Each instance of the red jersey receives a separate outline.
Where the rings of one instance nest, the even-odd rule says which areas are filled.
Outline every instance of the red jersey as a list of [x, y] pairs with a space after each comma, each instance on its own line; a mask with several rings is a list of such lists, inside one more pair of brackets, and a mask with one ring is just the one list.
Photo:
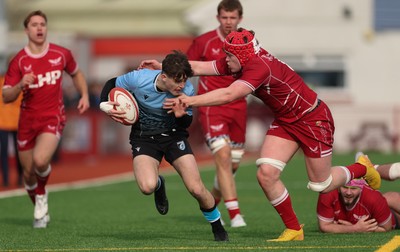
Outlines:
[[[225, 58], [226, 55], [223, 49], [224, 39], [225, 39], [218, 28], [217, 29], [210, 31], [199, 36], [194, 39], [193, 42], [187, 52], [188, 60], [209, 61], [216, 60], [221, 58]], [[203, 76], [199, 77], [198, 94], [203, 94], [208, 92], [219, 88], [223, 88], [229, 86], [235, 80], [230, 74], [225, 76]], [[222, 107], [241, 108], [246, 107], [246, 102], [245, 98], [242, 98], [227, 104], [221, 105], [219, 106]]]
[[392, 227], [394, 230], [396, 223], [395, 218], [388, 205], [386, 200], [379, 191], [376, 191], [368, 187], [364, 186], [356, 203], [351, 209], [347, 209], [340, 199], [338, 190], [334, 190], [328, 193], [320, 193], [319, 195], [317, 207], [317, 216], [322, 221], [329, 222], [341, 220], [345, 220], [355, 225], [363, 216], [367, 216], [376, 220], [380, 226], [390, 221], [392, 222]]
[[78, 66], [71, 53], [68, 49], [54, 44], [49, 43], [46, 49], [40, 54], [32, 54], [27, 46], [19, 52], [10, 63], [8, 70], [5, 77], [5, 83], [4, 87], [17, 85], [25, 74], [33, 72], [36, 77], [34, 83], [23, 89], [23, 98], [21, 106], [21, 119], [25, 114], [44, 115], [60, 115], [64, 114], [64, 107], [62, 89], [62, 76], [64, 71], [71, 75], [75, 74], [78, 70]]
[[[286, 64], [273, 56], [262, 48], [259, 53], [251, 58], [245, 65], [240, 73], [235, 75], [237, 80], [244, 82], [254, 93], [253, 94], [264, 102], [273, 111], [276, 120], [288, 123], [296, 121], [306, 114], [315, 103], [317, 98], [317, 94], [307, 86], [298, 74]], [[217, 74], [225, 75], [230, 73], [225, 58], [223, 58], [214, 62]]]

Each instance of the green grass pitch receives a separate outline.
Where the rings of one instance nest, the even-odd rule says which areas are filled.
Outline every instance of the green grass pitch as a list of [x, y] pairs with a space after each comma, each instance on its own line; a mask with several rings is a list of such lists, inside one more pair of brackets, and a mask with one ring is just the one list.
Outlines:
[[[222, 243], [214, 242], [211, 228], [202, 215], [196, 202], [188, 193], [176, 172], [165, 174], [167, 192], [170, 204], [169, 213], [165, 216], [160, 216], [154, 206], [153, 195], [149, 196], [142, 195], [132, 177], [132, 181], [85, 188], [50, 192], [49, 197], [49, 206], [51, 221], [47, 229], [36, 230], [32, 228], [33, 207], [26, 195], [0, 199], [0, 251], [177, 251], [353, 251], [374, 251], [400, 234], [398, 230], [386, 233], [358, 234], [324, 234], [319, 232], [315, 213], [317, 193], [306, 189], [307, 177], [302, 156], [298, 155], [286, 166], [282, 178], [290, 193], [293, 205], [300, 222], [305, 224], [305, 240], [300, 242], [270, 243], [267, 239], [275, 238], [283, 231], [284, 227], [278, 215], [263, 194], [256, 180], [256, 168], [253, 160], [242, 165], [236, 177], [238, 194], [241, 210], [248, 225], [247, 227], [235, 229], [226, 226], [231, 242]], [[374, 163], [387, 163], [397, 161], [399, 156], [374, 153], [369, 155]], [[214, 172], [211, 166], [202, 169], [202, 177], [208, 188], [212, 187]], [[353, 162], [353, 154], [333, 156], [333, 165], [344, 165]], [[399, 181], [383, 183], [381, 191], [400, 190]], [[228, 221], [228, 214], [222, 203], [219, 207], [224, 219]], [[400, 251], [398, 246], [396, 251]]]

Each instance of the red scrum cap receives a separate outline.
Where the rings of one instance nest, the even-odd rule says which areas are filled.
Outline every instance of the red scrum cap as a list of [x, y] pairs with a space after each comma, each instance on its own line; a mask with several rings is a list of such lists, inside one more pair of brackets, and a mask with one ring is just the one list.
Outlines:
[[258, 42], [255, 37], [254, 31], [249, 31], [243, 28], [239, 28], [237, 31], [233, 31], [226, 36], [224, 43], [224, 50], [232, 54], [237, 57], [242, 67], [247, 63], [250, 58], [257, 54], [260, 50], [260, 46]]

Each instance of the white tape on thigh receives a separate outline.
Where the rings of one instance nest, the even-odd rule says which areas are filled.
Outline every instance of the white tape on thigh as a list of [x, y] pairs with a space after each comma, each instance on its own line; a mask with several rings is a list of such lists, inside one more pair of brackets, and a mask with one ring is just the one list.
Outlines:
[[287, 164], [279, 160], [268, 158], [260, 158], [256, 160], [256, 165], [259, 166], [262, 164], [267, 164], [272, 166], [280, 170], [280, 171], [284, 171], [283, 170], [286, 165]]
[[244, 150], [242, 149], [235, 149], [231, 151], [232, 161], [234, 163], [240, 163], [241, 160], [243, 155], [244, 155]]
[[395, 163], [393, 164], [392, 164], [389, 170], [389, 178], [392, 180], [396, 180], [394, 179], [400, 178], [400, 163]]
[[328, 188], [331, 183], [333, 179], [332, 175], [330, 175], [327, 180], [326, 180], [322, 182], [315, 182], [309, 181], [307, 187], [309, 189], [316, 192], [321, 192]]
[[223, 138], [219, 138], [217, 139], [210, 144], [210, 148], [213, 154], [214, 154], [226, 145], [229, 143]]

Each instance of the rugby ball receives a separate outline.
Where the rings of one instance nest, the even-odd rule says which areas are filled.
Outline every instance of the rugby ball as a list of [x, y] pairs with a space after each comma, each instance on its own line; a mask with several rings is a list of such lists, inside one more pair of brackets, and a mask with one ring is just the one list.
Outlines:
[[109, 96], [108, 97], [110, 101], [117, 102], [121, 105], [119, 106], [114, 106], [114, 110], [115, 109], [119, 111], [126, 111], [125, 118], [122, 118], [122, 120], [124, 125], [132, 125], [138, 121], [139, 117], [139, 107], [136, 100], [132, 94], [130, 92], [123, 88], [119, 87], [115, 87], [109, 92]]

